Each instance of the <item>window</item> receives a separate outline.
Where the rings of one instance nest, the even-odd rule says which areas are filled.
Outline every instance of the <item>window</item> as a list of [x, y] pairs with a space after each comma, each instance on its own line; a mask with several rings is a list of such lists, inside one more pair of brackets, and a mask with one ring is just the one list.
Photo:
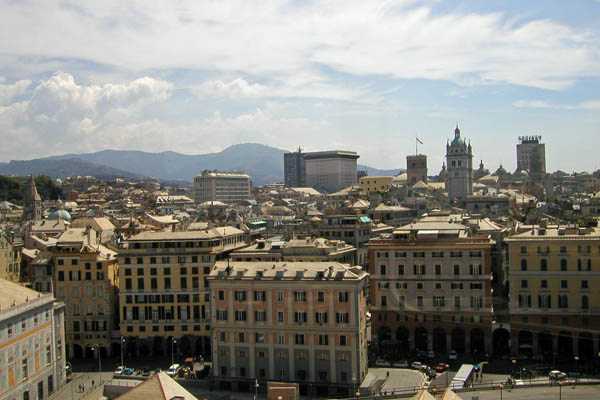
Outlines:
[[404, 275], [404, 265], [398, 265], [398, 274], [400, 275]]
[[226, 321], [227, 319], [227, 310], [217, 310], [216, 319], [222, 321]]
[[338, 296], [339, 298], [339, 302], [342, 303], [347, 303], [348, 301], [348, 292], [339, 292]]
[[459, 310], [461, 306], [461, 297], [459, 296], [455, 296], [454, 299], [454, 308], [457, 310]]
[[463, 283], [461, 282], [452, 282], [451, 285], [451, 289], [454, 290], [462, 290], [463, 288]]
[[236, 310], [236, 321], [246, 321], [246, 311], [244, 310]]
[[304, 334], [295, 334], [295, 344], [298, 345], [304, 345]]
[[405, 307], [405, 296], [398, 296], [398, 308], [400, 309], [404, 309]]
[[460, 265], [454, 265], [453, 268], [453, 272], [455, 276], [459, 276], [460, 274]]
[[528, 288], [528, 281], [526, 280], [521, 280], [520, 285], [521, 283], [521, 288], [525, 289]]
[[223, 299], [224, 301], [224, 290], [219, 290], [218, 293], [218, 300], [222, 301]]
[[442, 289], [442, 283], [440, 282], [435, 282], [435, 289], [439, 289], [438, 290]]
[[423, 284], [422, 282], [418, 282], [416, 283], [416, 287], [418, 290], [422, 290], [423, 288]]
[[527, 261], [526, 259], [522, 259], [521, 262], [521, 271], [527, 271]]
[[568, 308], [568, 295], [559, 295], [558, 298], [558, 307], [561, 308]]
[[255, 335], [255, 342], [258, 343], [263, 343], [265, 342], [265, 338], [264, 333], [260, 333], [258, 331]]
[[567, 271], [568, 267], [567, 266], [567, 260], [565, 259], [561, 259], [560, 263], [561, 271]]
[[[238, 342], [245, 342], [245, 333], [243, 332], [239, 332], [238, 335]], [[238, 353], [239, 356], [243, 356], [246, 354], [244, 353], [243, 355]]]
[[470, 289], [473, 290], [482, 290], [483, 284], [480, 282], [476, 282], [478, 283], [470, 283]]
[[413, 268], [414, 275], [419, 275], [417, 276], [424, 275], [425, 275], [425, 265], [414, 265]]
[[445, 298], [442, 296], [433, 296], [433, 303], [434, 307], [438, 308], [442, 308], [445, 307]]
[[315, 322], [321, 324], [327, 323], [328, 318], [327, 313], [328, 312], [316, 312], [315, 315]]
[[325, 300], [324, 292], [320, 291], [317, 294], [317, 300], [319, 303], [323, 303]]
[[297, 302], [306, 302], [306, 292], [304, 291], [294, 291], [294, 300]]
[[51, 364], [52, 360], [51, 346], [49, 345], [47, 345], [46, 348], [46, 364]]
[[255, 311], [255, 321], [259, 322], [263, 322], [266, 321], [266, 311]]
[[386, 275], [386, 265], [380, 265], [380, 275]]
[[441, 276], [441, 265], [435, 265], [435, 275], [439, 276], [440, 274]]
[[340, 335], [339, 338], [339, 345], [342, 346], [346, 346], [347, 344], [347, 339], [345, 335]]
[[421, 309], [423, 308], [423, 296], [417, 296], [417, 307]]
[[478, 309], [482, 307], [482, 297], [478, 296], [471, 296], [471, 307], [475, 309]]
[[581, 295], [581, 309], [585, 310], [589, 309], [589, 298], [587, 295], [583, 295], [582, 297]]
[[567, 289], [568, 287], [568, 281], [566, 280], [562, 280], [561, 279], [560, 284], [561, 289]]
[[318, 338], [318, 344], [323, 346], [328, 345], [328, 335], [319, 335]]
[[263, 291], [254, 291], [254, 301], [265, 301], [265, 292]]
[[518, 306], [521, 308], [530, 308], [531, 306], [531, 296], [528, 294], [519, 294], [518, 297]]
[[523, 254], [527, 254], [527, 248], [524, 246], [523, 245], [520, 249], [520, 253]]
[[336, 322], [339, 324], [345, 324], [349, 322], [349, 318], [348, 313], [344, 313], [346, 312], [342, 313], [336, 313]]
[[297, 311], [295, 312], [294, 313], [294, 321], [300, 325], [306, 322], [307, 320], [307, 313], [305, 312], [301, 312]]
[[470, 267], [470, 275], [474, 275], [477, 276], [482, 274], [482, 266], [480, 265], [475, 265], [471, 264]]
[[244, 291], [235, 291], [235, 300], [241, 302], [246, 301], [246, 292]]
[[541, 259], [540, 264], [540, 270], [543, 271], [547, 271], [547, 260], [545, 259]]
[[282, 291], [278, 291], [276, 295], [276, 299], [278, 302], [282, 302], [283, 300], [283, 293]]
[[25, 359], [22, 359], [22, 379], [24, 380], [28, 378], [28, 362], [27, 358], [23, 358]]
[[538, 304], [539, 308], [551, 308], [551, 296], [548, 294], [541, 294], [539, 295], [538, 296]]
[[[285, 344], [285, 336], [283, 335], [278, 335], [278, 344]], [[284, 357], [279, 357], [282, 358]]]
[[588, 280], [582, 280], [581, 283], [581, 289], [587, 289], [589, 288], [588, 284]]
[[283, 323], [284, 321], [284, 312], [282, 311], [278, 311], [277, 314], [277, 319], [279, 323]]
[[541, 288], [543, 289], [547, 289], [548, 287], [548, 281], [546, 280], [541, 280], [540, 285]]

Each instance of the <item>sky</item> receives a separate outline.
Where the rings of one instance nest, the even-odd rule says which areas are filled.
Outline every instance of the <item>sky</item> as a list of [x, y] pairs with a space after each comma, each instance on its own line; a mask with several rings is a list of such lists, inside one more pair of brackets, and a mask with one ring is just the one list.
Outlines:
[[415, 152], [416, 136], [422, 141], [417, 152], [428, 155], [429, 175], [438, 174], [444, 159], [446, 141], [453, 137], [456, 123], [473, 146], [474, 166], [482, 160], [492, 173], [502, 164], [507, 171], [515, 170], [518, 136], [539, 134], [546, 145], [547, 171], [593, 171], [600, 168], [597, 155], [600, 147], [600, 0], [488, 0], [484, 1], [354, 0], [257, 1], [247, 0], [189, 1], [0, 1], [0, 161], [112, 149], [142, 150], [152, 152], [175, 151], [190, 155], [216, 152], [236, 143], [259, 143], [290, 151], [300, 146], [306, 151], [349, 150], [360, 153], [359, 163], [382, 169], [406, 168], [406, 156]]

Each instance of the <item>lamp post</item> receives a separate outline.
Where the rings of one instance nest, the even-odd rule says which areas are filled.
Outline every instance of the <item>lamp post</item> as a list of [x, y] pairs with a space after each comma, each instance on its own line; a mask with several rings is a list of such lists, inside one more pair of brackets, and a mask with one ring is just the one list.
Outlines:
[[100, 344], [96, 344], [97, 350], [98, 359], [99, 371], [99, 381], [100, 385], [102, 383], [101, 366], [101, 359]]
[[580, 373], [579, 362], [579, 356], [575, 356], [574, 358], [577, 363], [577, 374], [576, 379], [575, 381], [577, 382], [579, 378]]
[[444, 366], [446, 370], [445, 372], [446, 374], [446, 389], [448, 386], [448, 377], [449, 373], [448, 368], [449, 370], [449, 364], [445, 364], [445, 366]]
[[517, 360], [515, 359], [510, 360], [512, 361], [513, 367], [513, 378], [516, 378], [516, 372], [515, 374], [516, 368], [516, 364]]
[[176, 343], [178, 341], [174, 338], [173, 337], [171, 341], [172, 343], [172, 365], [175, 364], [174, 359], [174, 346]]
[[121, 337], [121, 366], [124, 366], [124, 348], [126, 340], [124, 337]]
[[502, 384], [499, 385], [500, 391], [500, 400], [502, 400], [503, 396], [503, 391], [504, 385]]
[[563, 399], [562, 398], [562, 382], [558, 382], [559, 390], [559, 400]]
[[356, 381], [357, 381], [356, 377], [356, 373], [353, 373], [352, 376], [353, 387], [353, 391], [356, 395], [357, 390], [356, 392]]
[[258, 388], [259, 386], [258, 381], [259, 380], [255, 379], [255, 391], [254, 400], [257, 400], [257, 394]]

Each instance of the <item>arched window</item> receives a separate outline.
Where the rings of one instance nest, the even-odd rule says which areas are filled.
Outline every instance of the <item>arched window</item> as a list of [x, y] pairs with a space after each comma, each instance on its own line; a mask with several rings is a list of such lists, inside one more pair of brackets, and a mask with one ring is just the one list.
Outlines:
[[561, 264], [561, 271], [566, 271], [567, 269], [567, 260], [565, 259], [561, 259], [560, 266]]
[[587, 310], [588, 308], [589, 310], [589, 299], [587, 295], [583, 295], [581, 298], [581, 309]]
[[521, 262], [521, 271], [526, 271], [527, 269], [527, 261], [526, 259], [522, 259]]
[[540, 264], [540, 270], [543, 271], [547, 271], [547, 260], [545, 259], [541, 259]]

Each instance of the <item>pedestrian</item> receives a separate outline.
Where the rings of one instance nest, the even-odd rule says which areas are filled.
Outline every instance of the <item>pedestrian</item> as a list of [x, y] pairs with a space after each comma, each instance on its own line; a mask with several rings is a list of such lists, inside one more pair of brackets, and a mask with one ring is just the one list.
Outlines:
[[92, 380], [92, 387], [95, 387], [95, 380]]
[[82, 392], [86, 391], [85, 390], [85, 385], [83, 384], [81, 385], [82, 389]]
[[483, 373], [481, 370], [480, 377], [480, 381], [483, 381]]

